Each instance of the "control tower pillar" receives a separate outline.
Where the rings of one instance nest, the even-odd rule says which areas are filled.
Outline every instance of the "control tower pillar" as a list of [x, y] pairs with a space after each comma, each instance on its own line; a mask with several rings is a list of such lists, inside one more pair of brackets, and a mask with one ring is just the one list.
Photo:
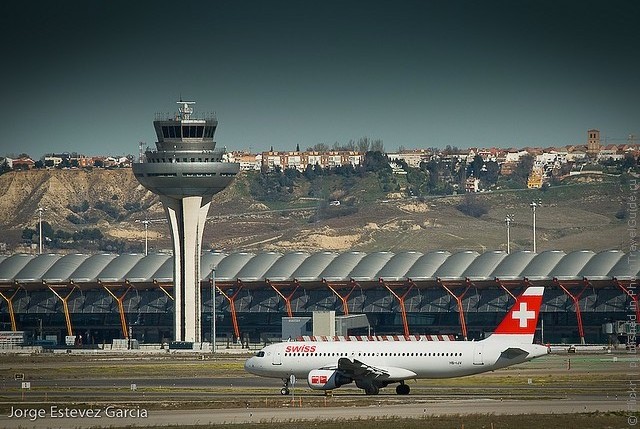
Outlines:
[[166, 197], [160, 197], [170, 226], [172, 236], [174, 260], [174, 292], [175, 308], [174, 325], [175, 339], [181, 338], [185, 341], [201, 342], [201, 320], [200, 259], [203, 234], [206, 219], [210, 205], [210, 201], [206, 202], [200, 196], [190, 196], [179, 200]]

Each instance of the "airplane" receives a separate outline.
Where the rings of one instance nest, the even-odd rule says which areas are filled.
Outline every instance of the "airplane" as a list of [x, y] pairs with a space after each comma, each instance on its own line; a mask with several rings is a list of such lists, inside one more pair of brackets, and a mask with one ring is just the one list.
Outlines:
[[544, 288], [530, 286], [522, 293], [493, 333], [485, 339], [478, 341], [328, 341], [289, 341], [266, 346], [246, 361], [244, 367], [247, 372], [263, 377], [282, 378], [284, 385], [281, 390], [281, 395], [289, 395], [289, 385], [297, 379], [306, 379], [309, 387], [314, 390], [332, 390], [353, 382], [368, 395], [377, 395], [380, 389], [399, 382], [395, 389], [398, 395], [410, 394], [410, 387], [404, 382], [413, 379], [429, 379], [461, 377], [491, 371], [527, 361], [551, 353], [548, 346], [533, 344]]

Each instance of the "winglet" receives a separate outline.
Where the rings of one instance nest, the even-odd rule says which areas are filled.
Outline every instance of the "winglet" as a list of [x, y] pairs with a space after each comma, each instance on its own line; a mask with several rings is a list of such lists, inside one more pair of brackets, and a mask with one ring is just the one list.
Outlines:
[[509, 336], [518, 337], [518, 341], [532, 343], [537, 324], [544, 291], [544, 287], [532, 287], [526, 289], [517, 299], [513, 306], [495, 330], [493, 336], [507, 337]]

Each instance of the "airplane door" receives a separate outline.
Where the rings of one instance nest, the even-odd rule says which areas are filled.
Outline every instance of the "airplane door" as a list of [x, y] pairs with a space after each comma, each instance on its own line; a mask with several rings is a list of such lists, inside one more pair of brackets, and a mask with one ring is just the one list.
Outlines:
[[274, 351], [273, 352], [272, 365], [281, 365], [282, 363], [282, 347], [276, 347]]
[[473, 363], [475, 365], [482, 365], [484, 364], [483, 359], [483, 349], [484, 345], [480, 342], [479, 342], [474, 345]]

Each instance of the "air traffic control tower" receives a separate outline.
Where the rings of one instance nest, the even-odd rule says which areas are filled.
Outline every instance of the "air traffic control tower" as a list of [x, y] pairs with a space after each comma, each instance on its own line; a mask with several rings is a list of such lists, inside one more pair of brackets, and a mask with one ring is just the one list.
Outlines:
[[174, 257], [174, 337], [176, 341], [186, 341], [201, 342], [200, 254], [205, 223], [212, 197], [227, 187], [239, 170], [239, 163], [222, 162], [223, 151], [215, 151], [216, 143], [213, 138], [218, 122], [213, 116], [202, 119], [192, 119], [194, 102], [181, 101], [178, 113], [174, 117], [162, 118], [157, 115], [154, 125], [157, 136], [156, 151], [147, 150], [139, 163], [133, 163], [133, 171], [138, 181], [146, 188], [160, 196], [171, 229]]

